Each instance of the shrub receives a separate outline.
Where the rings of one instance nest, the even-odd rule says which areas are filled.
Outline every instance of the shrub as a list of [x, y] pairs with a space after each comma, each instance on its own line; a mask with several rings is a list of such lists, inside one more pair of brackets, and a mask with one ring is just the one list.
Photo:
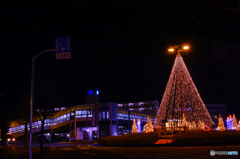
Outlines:
[[154, 144], [158, 139], [158, 134], [156, 133], [134, 133], [130, 134], [121, 136], [112, 136], [100, 138], [96, 141], [100, 142], [98, 143], [105, 146], [143, 146], [154, 145]]

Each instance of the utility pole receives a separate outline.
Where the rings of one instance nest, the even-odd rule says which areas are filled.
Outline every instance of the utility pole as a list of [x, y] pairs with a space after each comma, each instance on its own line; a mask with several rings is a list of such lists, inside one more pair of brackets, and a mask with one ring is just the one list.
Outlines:
[[[35, 64], [35, 60], [41, 55], [46, 52], [55, 51], [56, 51], [56, 59], [66, 59], [71, 58], [71, 46], [70, 37], [57, 37], [59, 38], [55, 38], [55, 45], [56, 49], [45, 50], [40, 53], [39, 54], [35, 56], [33, 54], [32, 59], [32, 64], [31, 81], [31, 91], [30, 108], [30, 122], [29, 143], [29, 159], [32, 159], [32, 126], [33, 108], [34, 86], [34, 82]], [[65, 46], [67, 47], [62, 47]], [[71, 114], [71, 112], [69, 113]], [[69, 116], [71, 117], [71, 115]]]
[[30, 126], [29, 137], [29, 159], [32, 159], [32, 126], [33, 110], [33, 104], [34, 88], [34, 81], [35, 65], [35, 60], [41, 55], [46, 52], [55, 51], [55, 49], [51, 49], [49, 50], [45, 50], [37, 55], [37, 56], [32, 55], [32, 65], [31, 80], [31, 92], [30, 107], [30, 123], [29, 128]]

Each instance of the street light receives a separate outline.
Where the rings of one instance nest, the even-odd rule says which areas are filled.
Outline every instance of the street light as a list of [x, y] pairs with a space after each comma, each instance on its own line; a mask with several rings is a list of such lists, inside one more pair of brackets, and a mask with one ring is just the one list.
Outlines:
[[176, 50], [178, 56], [179, 54], [180, 56], [180, 52], [184, 50], [188, 50], [189, 48], [189, 46], [185, 45], [181, 48], [178, 46], [174, 46], [168, 49], [169, 52], [175, 52]]
[[32, 59], [32, 65], [31, 80], [31, 93], [30, 108], [30, 121], [29, 128], [30, 126], [29, 137], [29, 159], [32, 159], [32, 128], [33, 112], [33, 99], [34, 85], [34, 81], [35, 65], [35, 60], [41, 55], [46, 52], [47, 52], [55, 51], [55, 49], [51, 49], [49, 50], [45, 50], [40, 53], [39, 54], [35, 56], [33, 54]]

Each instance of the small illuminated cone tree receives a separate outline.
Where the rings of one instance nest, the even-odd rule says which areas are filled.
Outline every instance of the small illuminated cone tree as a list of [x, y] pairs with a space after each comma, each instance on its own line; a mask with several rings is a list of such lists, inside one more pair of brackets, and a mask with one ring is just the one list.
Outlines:
[[237, 119], [236, 118], [234, 113], [233, 115], [232, 128], [233, 129], [237, 129], [238, 127]]
[[144, 132], [148, 133], [149, 132], [153, 132], [153, 127], [151, 118], [150, 120], [148, 115], [147, 121], [143, 128]]
[[182, 126], [187, 126], [187, 122], [184, 114], [183, 113], [182, 122]]
[[138, 131], [135, 119], [134, 117], [133, 122], [132, 129], [132, 133], [138, 133]]
[[[196, 87], [192, 79], [180, 53], [178, 52], [166, 87], [156, 118], [154, 123], [154, 127], [160, 126], [164, 126], [164, 123], [171, 119], [171, 120], [176, 119], [179, 121], [182, 121], [183, 114], [185, 114], [186, 121], [195, 121], [197, 125], [199, 125], [198, 121], [202, 121], [206, 125], [211, 128], [212, 125], [215, 125]], [[179, 124], [174, 124], [177, 125]]]
[[198, 124], [199, 128], [203, 130], [204, 129], [204, 125], [205, 125], [203, 121], [199, 121]]
[[225, 128], [223, 120], [221, 116], [221, 114], [219, 114], [218, 125], [217, 129], [221, 131], [225, 130]]
[[226, 122], [227, 126], [227, 129], [232, 130], [233, 128], [233, 119], [231, 115], [230, 114], [227, 118]]
[[137, 128], [139, 134], [141, 131], [141, 122], [139, 117], [137, 123]]
[[193, 129], [196, 129], [196, 122], [194, 121], [192, 121], [192, 125]]
[[149, 127], [148, 132], [154, 132], [152, 122], [151, 118], [149, 122]]
[[239, 119], [238, 128], [237, 130], [239, 131], [240, 129], [240, 121]]

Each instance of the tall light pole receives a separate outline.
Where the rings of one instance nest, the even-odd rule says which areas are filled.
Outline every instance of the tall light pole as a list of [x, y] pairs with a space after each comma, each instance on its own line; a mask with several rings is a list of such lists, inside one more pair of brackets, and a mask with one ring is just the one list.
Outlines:
[[[33, 104], [34, 86], [34, 80], [35, 64], [35, 60], [41, 55], [46, 52], [55, 51], [56, 53], [56, 59], [66, 59], [71, 58], [71, 48], [70, 37], [68, 36], [66, 37], [59, 37], [55, 38], [55, 47], [56, 49], [45, 50], [40, 53], [39, 54], [35, 56], [33, 54], [32, 59], [32, 64], [31, 81], [31, 91], [30, 108], [30, 129], [29, 136], [30, 134], [29, 151], [29, 159], [32, 159], [32, 124], [33, 108]], [[71, 114], [71, 112], [69, 113]], [[69, 116], [71, 117], [71, 115]]]
[[[177, 53], [178, 58], [182, 57], [181, 56], [180, 52], [184, 50], [188, 50], [189, 48], [189, 46], [184, 46], [181, 48], [177, 45], [178, 46], [174, 46], [168, 49], [169, 52], [173, 52]], [[181, 92], [180, 90], [181, 101], [180, 108], [180, 112], [179, 110], [179, 106], [177, 109], [177, 119], [178, 117], [177, 122], [177, 126], [178, 128], [178, 124], [180, 119], [182, 120], [183, 112], [183, 105], [182, 101], [183, 103], [182, 96]], [[179, 69], [179, 70], [183, 70], [181, 68], [180, 62], [178, 63]], [[182, 84], [182, 80], [179, 82], [181, 82], [180, 85], [180, 89], [181, 89], [183, 88]], [[175, 125], [175, 121], [174, 123], [174, 127], [176, 127]]]
[[29, 128], [30, 126], [29, 139], [29, 159], [32, 159], [32, 126], [33, 110], [33, 103], [34, 87], [34, 81], [35, 65], [35, 59], [36, 59], [41, 55], [46, 52], [55, 51], [55, 49], [51, 49], [49, 50], [45, 50], [37, 55], [35, 57], [33, 54], [32, 59], [32, 65], [31, 80], [31, 92], [30, 107], [30, 124]]

